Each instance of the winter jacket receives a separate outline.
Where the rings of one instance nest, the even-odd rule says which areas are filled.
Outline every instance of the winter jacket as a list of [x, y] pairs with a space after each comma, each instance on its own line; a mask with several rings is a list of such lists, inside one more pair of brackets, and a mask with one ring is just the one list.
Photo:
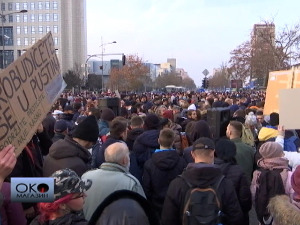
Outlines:
[[[164, 203], [163, 207], [162, 216], [162, 224], [167, 225], [182, 225], [182, 218], [185, 196], [189, 188], [183, 179], [179, 177], [177, 177], [170, 183]], [[225, 216], [224, 225], [241, 225], [242, 223], [243, 216], [241, 208], [239, 204], [238, 199], [231, 181], [226, 178], [224, 178], [219, 186], [218, 193], [221, 199], [222, 208], [221, 209]], [[182, 174], [185, 179], [194, 186], [204, 188], [215, 184], [222, 175], [221, 169], [214, 165], [202, 163], [190, 163]]]
[[130, 130], [127, 135], [126, 143], [128, 147], [129, 151], [132, 151], [134, 143], [134, 142], [138, 136], [142, 134], [144, 131], [144, 129], [142, 128], [135, 128], [131, 130]]
[[276, 137], [278, 134], [278, 130], [275, 129], [270, 127], [262, 127], [259, 132], [258, 137], [258, 138], [260, 142], [262, 141], [266, 141], [271, 138], [276, 138]]
[[87, 225], [88, 223], [85, 219], [82, 213], [70, 213], [68, 214], [67, 214], [62, 217], [58, 218], [54, 220], [47, 221], [43, 223], [40, 223], [39, 220], [39, 216], [34, 219], [30, 224], [31, 225]]
[[103, 120], [100, 120], [99, 124], [98, 122], [99, 130], [99, 135], [100, 137], [108, 134], [109, 132], [110, 131], [108, 122]]
[[96, 209], [101, 202], [108, 196], [115, 191], [124, 189], [134, 191], [145, 197], [144, 191], [143, 191], [142, 187], [137, 179], [126, 171], [129, 171], [124, 167], [115, 163], [108, 163], [104, 162], [100, 167], [100, 169], [92, 170], [85, 173], [82, 177], [84, 179], [88, 179], [92, 180], [93, 184], [90, 189], [86, 191], [87, 196], [85, 200], [84, 209], [84, 214], [86, 219], [89, 220]]
[[11, 188], [10, 183], [4, 182], [1, 189], [1, 193], [3, 194], [4, 200], [4, 201], [1, 208], [1, 222], [0, 220], [1, 225], [26, 225], [27, 221], [23, 210], [22, 204], [19, 202], [11, 202]]
[[104, 161], [105, 163], [105, 156], [104, 158], [105, 149], [110, 145], [117, 142], [122, 142], [124, 141], [120, 138], [118, 139], [111, 136], [108, 136], [107, 140], [103, 143], [101, 147], [97, 153], [95, 161], [96, 168], [98, 168]]
[[248, 213], [251, 209], [252, 205], [252, 201], [250, 189], [250, 183], [245, 174], [242, 168], [238, 165], [231, 162], [225, 162], [221, 159], [215, 158], [215, 165], [219, 166], [223, 174], [227, 179], [231, 180], [235, 189], [237, 196], [239, 202], [244, 215], [243, 225], [244, 224], [249, 224], [249, 218]]
[[272, 198], [271, 199], [269, 203], [268, 208], [273, 218], [273, 222], [272, 225], [298, 225], [300, 220], [300, 204], [297, 202], [291, 201], [289, 197], [285, 195], [279, 195]]
[[159, 225], [159, 220], [154, 213], [150, 205], [146, 200], [146, 199], [137, 193], [127, 190], [120, 190], [114, 192], [110, 195], [98, 206], [89, 222], [89, 225], [103, 224], [108, 225], [124, 225], [128, 224], [155, 225]]
[[[292, 172], [284, 169], [280, 174], [282, 179], [285, 191], [285, 192], [289, 197], [293, 197], [292, 196], [294, 192], [293, 189], [291, 185], [291, 180]], [[259, 186], [258, 179], [260, 175], [261, 172], [259, 170], [255, 170], [253, 174], [253, 177], [250, 188], [251, 190], [252, 198], [252, 202], [256, 201], [255, 200], [256, 190]]]
[[152, 205], [153, 209], [157, 211], [160, 216], [162, 210], [163, 204], [170, 182], [180, 174], [181, 174], [186, 166], [186, 163], [184, 159], [178, 155], [176, 151], [172, 149], [173, 150], [158, 150], [152, 155], [151, 159], [147, 160], [144, 165], [143, 182], [143, 187], [147, 198]]
[[43, 176], [47, 177], [52, 175], [55, 171], [66, 168], [69, 168], [73, 170], [80, 176], [85, 172], [90, 169], [91, 159], [91, 155], [87, 149], [83, 147], [71, 138], [71, 137], [67, 136], [63, 140], [59, 140], [52, 145], [48, 154], [45, 159], [43, 169]]
[[183, 152], [183, 157], [187, 163], [192, 163], [194, 162], [194, 158], [192, 157], [191, 152], [193, 147], [192, 146], [188, 146], [190, 147], [185, 148]]
[[242, 142], [241, 138], [237, 138], [235, 139], [231, 139], [231, 141], [235, 143], [237, 152], [235, 158], [237, 162], [237, 164], [241, 166], [249, 181], [250, 182], [252, 177], [254, 160], [254, 151], [252, 147]]
[[61, 133], [55, 133], [52, 139], [52, 141], [53, 143], [61, 139], [64, 139], [65, 137], [65, 135]]
[[149, 159], [151, 158], [151, 156], [155, 150], [159, 148], [158, 139], [160, 130], [145, 130], [141, 135], [137, 137], [136, 141], [134, 143], [133, 148], [133, 152], [135, 153], [137, 160], [138, 165], [141, 169], [142, 171], [145, 162]]

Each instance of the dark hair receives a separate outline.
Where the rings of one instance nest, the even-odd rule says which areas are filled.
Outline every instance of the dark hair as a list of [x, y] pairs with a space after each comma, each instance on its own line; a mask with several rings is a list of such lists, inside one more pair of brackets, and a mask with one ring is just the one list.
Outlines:
[[114, 138], [118, 139], [120, 138], [122, 133], [127, 130], [128, 124], [128, 120], [123, 117], [119, 116], [115, 118], [111, 121], [109, 128], [110, 128], [110, 136], [112, 136]]
[[261, 110], [257, 110], [256, 113], [256, 115], [263, 115], [263, 111]]

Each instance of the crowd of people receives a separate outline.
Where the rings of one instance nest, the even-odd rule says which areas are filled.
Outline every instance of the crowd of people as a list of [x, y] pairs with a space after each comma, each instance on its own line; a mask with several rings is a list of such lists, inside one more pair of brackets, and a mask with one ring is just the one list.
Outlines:
[[[1, 208], [1, 224], [8, 225], [106, 224], [160, 224], [164, 225], [201, 224], [243, 225], [254, 224], [248, 213], [254, 210], [259, 224], [299, 224], [300, 206], [300, 141], [297, 130], [286, 130], [279, 122], [279, 114], [275, 112], [264, 116], [265, 91], [249, 91], [249, 92], [199, 93], [190, 92], [180, 93], [151, 93], [118, 95], [111, 93], [107, 96], [91, 92], [77, 94], [63, 93], [53, 106], [27, 145], [17, 158], [14, 153], [14, 146], [10, 145], [0, 151], [0, 181], [2, 197]], [[10, 200], [10, 177], [53, 177], [55, 181], [54, 186], [54, 203], [17, 203]], [[214, 108], [226, 112], [230, 115], [211, 124], [211, 112]], [[99, 104], [100, 99], [115, 98], [120, 104], [113, 109]], [[215, 131], [217, 123], [222, 123], [220, 134], [226, 134], [217, 136]]]

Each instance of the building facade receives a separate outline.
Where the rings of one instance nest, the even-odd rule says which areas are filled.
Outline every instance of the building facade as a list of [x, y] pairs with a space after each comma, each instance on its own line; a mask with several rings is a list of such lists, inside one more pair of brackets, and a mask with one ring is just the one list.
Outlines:
[[1, 0], [1, 15], [2, 21], [0, 32], [1, 38], [0, 64], [0, 68], [6, 67], [20, 56], [24, 52], [47, 33], [51, 32], [54, 40], [55, 46], [60, 63], [62, 72], [63, 73], [70, 69], [79, 68], [84, 64], [87, 53], [86, 8], [86, 0]]

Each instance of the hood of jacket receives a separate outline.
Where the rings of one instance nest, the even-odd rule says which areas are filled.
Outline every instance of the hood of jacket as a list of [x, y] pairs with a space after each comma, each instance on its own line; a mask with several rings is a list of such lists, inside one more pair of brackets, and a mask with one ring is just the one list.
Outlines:
[[207, 187], [207, 186], [215, 184], [219, 178], [222, 174], [222, 173], [220, 169], [217, 165], [204, 163], [189, 163], [182, 175], [185, 178], [194, 186], [203, 187]]
[[152, 155], [152, 158], [153, 162], [159, 169], [164, 170], [170, 170], [174, 168], [177, 164], [179, 160], [179, 156], [177, 152], [174, 150], [164, 150], [166, 151], [157, 152]]
[[144, 132], [144, 129], [142, 128], [135, 128], [129, 131], [127, 136], [127, 140], [135, 140], [137, 136], [138, 136]]
[[274, 128], [262, 127], [260, 131], [259, 132], [258, 137], [259, 141], [266, 141], [271, 138], [276, 138], [278, 134], [278, 130], [272, 129]]
[[49, 155], [54, 158], [57, 159], [67, 158], [72, 157], [79, 157], [85, 161], [86, 162], [88, 162], [91, 156], [91, 155], [87, 149], [83, 147], [78, 143], [68, 136], [66, 136], [65, 139], [61, 139], [54, 143], [52, 145], [49, 150]]
[[300, 209], [290, 201], [289, 197], [285, 195], [278, 195], [271, 199], [269, 203], [268, 208], [270, 212], [273, 217], [275, 223], [279, 225], [284, 225], [299, 224], [300, 218]]
[[148, 131], [144, 131], [136, 140], [138, 142], [143, 145], [148, 146], [151, 148], [155, 149], [159, 147], [158, 140], [160, 130], [146, 130]]

